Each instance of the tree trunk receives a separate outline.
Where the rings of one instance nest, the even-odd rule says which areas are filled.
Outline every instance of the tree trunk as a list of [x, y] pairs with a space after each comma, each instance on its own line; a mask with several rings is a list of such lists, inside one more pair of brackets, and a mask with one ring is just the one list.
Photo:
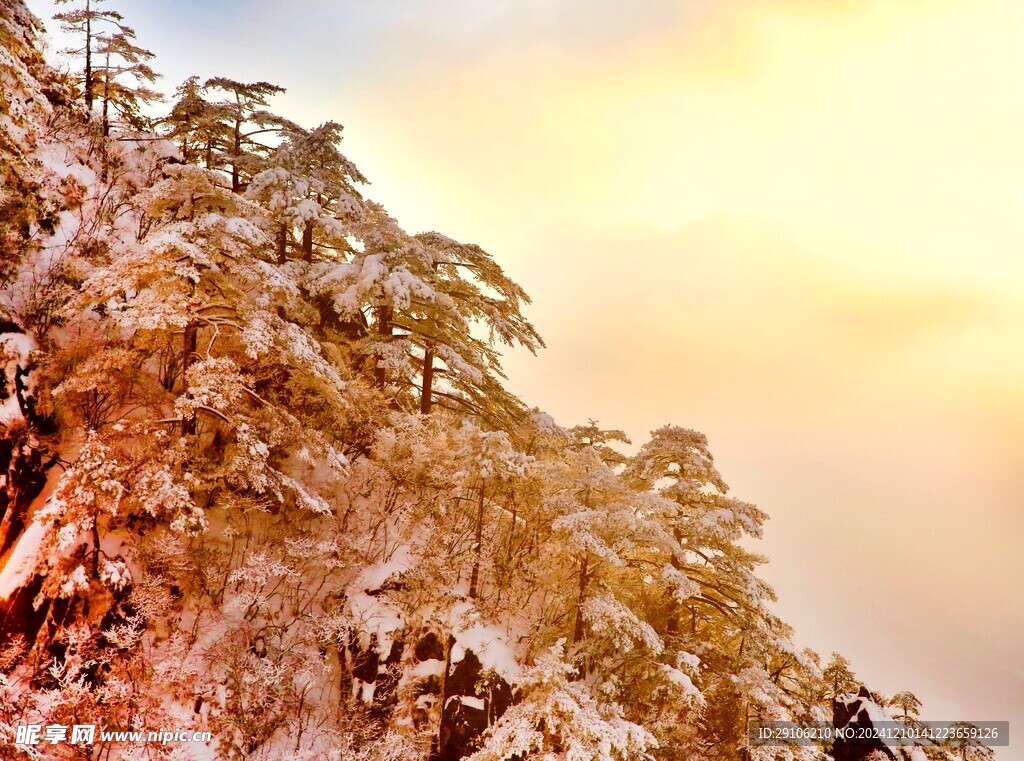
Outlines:
[[313, 225], [312, 221], [307, 221], [304, 226], [302, 236], [302, 255], [304, 260], [308, 262], [312, 262], [313, 250]]
[[278, 263], [284, 264], [287, 260], [288, 227], [287, 223], [282, 222], [280, 226], [278, 234], [277, 247]]
[[[584, 625], [582, 609], [589, 580], [589, 553], [585, 553], [581, 563], [580, 568], [577, 603], [576, 603], [573, 644], [577, 643], [582, 639], [584, 632]], [[587, 486], [584, 492], [583, 499], [583, 504], [588, 509], [592, 509], [591, 496], [591, 487]]]
[[36, 426], [11, 426], [0, 438], [0, 538], [0, 557], [6, 554], [19, 538], [28, 521], [31, 504], [44, 489], [48, 471], [56, 461], [56, 456], [44, 457], [44, 451], [32, 445], [32, 440], [37, 432]]
[[[182, 365], [182, 394], [187, 393], [188, 389], [187, 373], [194, 362], [197, 355], [198, 323], [192, 322], [185, 328]], [[196, 417], [192, 415], [184, 417], [181, 422], [181, 436], [195, 435], [196, 431]]]
[[[383, 305], [377, 308], [377, 331], [381, 341], [386, 341], [392, 336], [391, 317], [391, 307]], [[375, 379], [376, 384], [379, 388], [383, 388], [386, 384], [386, 376], [381, 357], [376, 358]]]
[[240, 175], [238, 163], [241, 155], [241, 122], [236, 120], [234, 128], [234, 137], [232, 163], [232, 191], [236, 193], [240, 192], [241, 185], [240, 180]]
[[450, 689], [449, 681], [452, 667], [451, 654], [456, 642], [454, 636], [449, 634], [446, 642], [444, 667], [440, 687], [440, 710], [438, 730], [431, 753], [430, 758], [435, 759], [439, 757], [447, 742], [449, 711], [447, 706]]
[[92, 570], [93, 578], [99, 578], [99, 565], [101, 549], [100, 546], [100, 537], [98, 524], [99, 520], [99, 511], [95, 510], [93, 516], [93, 522], [91, 531], [93, 542], [93, 557]]
[[[307, 220], [304, 225], [302, 237], [302, 256], [307, 262], [312, 262], [313, 254], [313, 220]], [[318, 205], [322, 203], [322, 196], [318, 193], [316, 196], [316, 201]]]
[[425, 350], [423, 362], [422, 379], [422, 385], [420, 405], [420, 410], [421, 414], [430, 414], [432, 403], [432, 382], [434, 373], [433, 362], [434, 353], [432, 348], [429, 344]]
[[92, 43], [91, 24], [91, 4], [90, 0], [86, 0], [85, 17], [86, 29], [85, 52], [85, 68], [84, 95], [87, 108], [87, 118], [91, 117], [93, 102], [93, 85], [91, 47]]
[[482, 548], [482, 534], [484, 514], [485, 496], [485, 482], [482, 478], [479, 493], [479, 498], [476, 522], [474, 549], [474, 561], [471, 576], [469, 594], [470, 599], [476, 599], [478, 595], [478, 590], [480, 567]]
[[106, 55], [103, 94], [102, 117], [102, 125], [104, 137], [108, 137], [110, 132], [109, 117], [109, 74], [110, 70], [109, 61], [109, 51]]
[[589, 580], [588, 573], [589, 559], [589, 555], [585, 555], [581, 563], [579, 579], [578, 592], [575, 614], [575, 623], [572, 644], [578, 643], [582, 639], [584, 632], [584, 621], [582, 611], [582, 606], [584, 602], [587, 587]]

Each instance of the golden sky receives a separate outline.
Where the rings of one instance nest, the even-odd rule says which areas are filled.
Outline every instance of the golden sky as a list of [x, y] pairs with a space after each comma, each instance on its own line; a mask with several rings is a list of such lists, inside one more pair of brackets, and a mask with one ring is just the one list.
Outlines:
[[1020, 545], [1024, 536], [1024, 191], [1024, 3], [964, 1], [760, 2], [706, 3], [617, 39], [575, 45], [561, 32], [506, 38], [457, 65], [416, 67], [380, 92], [360, 94], [361, 119], [351, 119], [352, 142], [396, 212], [414, 228], [434, 226], [492, 249], [536, 298], [532, 313], [551, 347], [538, 359], [516, 356], [509, 362], [517, 389], [568, 424], [592, 417], [641, 437], [664, 422], [705, 430], [735, 491], [773, 514], [765, 545], [782, 612], [811, 647], [844, 651], [876, 690], [917, 689], [932, 718], [1024, 719], [1024, 599]]
[[514, 355], [507, 362], [515, 389], [567, 425], [593, 418], [642, 440], [647, 431], [669, 422], [703, 429], [737, 495], [761, 505], [773, 516], [762, 548], [773, 560], [766, 570], [803, 645], [846, 653], [869, 685], [886, 693], [912, 688], [933, 719], [1010, 720], [1024, 729], [1024, 552], [1024, 94], [1024, 4], [1018, 0], [593, 0], [426, 0], [206, 3], [185, 15], [179, 5], [136, 0], [125, 10], [172, 86], [191, 73], [269, 80], [289, 88], [280, 110], [310, 125], [333, 117], [347, 125], [347, 152], [375, 183], [369, 190], [411, 230], [434, 229], [487, 247], [535, 298], [531, 316], [550, 346], [539, 358]]

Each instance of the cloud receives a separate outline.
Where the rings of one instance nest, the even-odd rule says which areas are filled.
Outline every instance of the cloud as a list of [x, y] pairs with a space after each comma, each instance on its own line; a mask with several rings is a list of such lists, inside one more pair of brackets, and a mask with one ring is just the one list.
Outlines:
[[[868, 279], [855, 267], [844, 267], [843, 259], [856, 260], [860, 252], [851, 249], [846, 257], [823, 259], [796, 241], [784, 224], [741, 215], [719, 213], [667, 232], [641, 225], [612, 226], [584, 234], [557, 233], [537, 247], [533, 262], [522, 262], [525, 282], [535, 297], [534, 315], [541, 328], [554, 326], [560, 361], [574, 355], [585, 369], [596, 355], [592, 344], [601, 342], [606, 356], [595, 371], [604, 376], [685, 378], [686, 386], [729, 386], [750, 372], [767, 373], [763, 382], [797, 389], [809, 382], [824, 382], [837, 373], [848, 379], [883, 372], [885, 363], [900, 363], [920, 342], [948, 340], [987, 315], [979, 293], [906, 281]], [[615, 363], [615, 354], [629, 345], [632, 360], [627, 367]], [[578, 320], [565, 320], [564, 308], [584, 309]], [[690, 363], [700, 367], [699, 378], [682, 369]]]
[[979, 298], [956, 292], [937, 290], [921, 290], [910, 285], [902, 289], [861, 284], [857, 285], [839, 286], [820, 306], [821, 318], [852, 339], [870, 342], [876, 350], [906, 350], [906, 343], [937, 334], [947, 334], [984, 316], [984, 307]]

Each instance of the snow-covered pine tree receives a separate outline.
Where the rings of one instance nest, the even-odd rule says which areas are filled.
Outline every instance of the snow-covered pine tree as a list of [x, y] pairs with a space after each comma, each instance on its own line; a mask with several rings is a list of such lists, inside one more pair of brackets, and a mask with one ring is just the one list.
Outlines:
[[339, 149], [342, 126], [331, 120], [309, 131], [293, 126], [284, 130], [285, 138], [269, 158], [269, 167], [255, 176], [247, 191], [248, 197], [260, 200], [273, 213], [279, 263], [283, 263], [288, 257], [296, 229], [300, 231], [301, 239], [298, 258], [312, 263], [314, 256], [314, 241], [322, 259], [337, 261], [348, 257], [352, 251], [353, 224], [362, 218], [362, 196], [354, 185], [368, 182], [355, 166]]
[[204, 81], [203, 94], [221, 98], [204, 102], [207, 112], [202, 122], [212, 121], [218, 126], [214, 134], [220, 139], [211, 144], [212, 152], [208, 165], [212, 168], [224, 168], [229, 172], [232, 192], [242, 192], [251, 177], [264, 168], [273, 147], [257, 137], [272, 134], [280, 136], [286, 129], [294, 129], [296, 125], [268, 110], [269, 99], [275, 95], [284, 92], [284, 88], [266, 82], [244, 83], [224, 77], [215, 77]]
[[[162, 95], [148, 86], [160, 76], [146, 63], [153, 58], [153, 53], [135, 44], [135, 31], [122, 25], [120, 31], [112, 34], [95, 35], [97, 45], [94, 55], [97, 61], [93, 68], [93, 85], [101, 101], [102, 124], [104, 137], [110, 134], [112, 110], [120, 116], [124, 126], [138, 130], [146, 128], [149, 124], [141, 112], [142, 106], [162, 99]], [[134, 79], [134, 84], [126, 82], [125, 77]]]
[[921, 706], [921, 702], [912, 692], [904, 690], [897, 693], [887, 701], [887, 705], [895, 709], [900, 720], [908, 724], [914, 719], [918, 717]]
[[840, 653], [833, 651], [822, 673], [823, 678], [828, 690], [828, 698], [832, 699], [841, 694], [855, 692], [859, 686], [856, 677], [852, 670], [850, 661]]
[[[523, 410], [516, 400], [508, 395], [499, 380], [504, 378], [496, 345], [521, 346], [534, 353], [544, 345], [538, 333], [522, 314], [522, 307], [530, 301], [524, 290], [508, 277], [490, 255], [477, 245], [459, 243], [439, 233], [421, 233], [414, 237], [431, 253], [432, 270], [431, 282], [438, 296], [437, 303], [421, 302], [407, 312], [408, 323], [404, 326], [422, 354], [422, 369], [420, 375], [420, 412], [429, 413], [437, 397], [473, 410], [493, 410], [493, 414], [504, 414], [504, 428]], [[486, 336], [473, 336], [474, 326], [486, 332]]]
[[157, 122], [161, 134], [176, 145], [182, 160], [189, 164], [201, 165], [208, 169], [216, 168], [215, 150], [227, 140], [226, 126], [219, 119], [220, 115], [206, 98], [199, 76], [191, 76], [176, 88], [170, 112]]
[[98, 53], [97, 48], [101, 38], [109, 39], [116, 35], [123, 35], [128, 39], [134, 38], [134, 31], [123, 23], [124, 17], [120, 12], [102, 7], [107, 0], [54, 0], [59, 5], [67, 5], [73, 3], [78, 7], [57, 14], [53, 17], [60, 22], [63, 30], [77, 37], [80, 41], [78, 45], [65, 49], [64, 53], [81, 59], [83, 67], [78, 81], [81, 86], [81, 93], [86, 109], [86, 117], [90, 116], [97, 96], [97, 67], [103, 65], [102, 60], [103, 54]]

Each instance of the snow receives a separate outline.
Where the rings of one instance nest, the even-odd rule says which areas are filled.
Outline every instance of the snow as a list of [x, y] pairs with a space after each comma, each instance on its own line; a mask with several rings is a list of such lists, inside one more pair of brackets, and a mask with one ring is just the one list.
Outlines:
[[387, 561], [370, 565], [363, 569], [353, 581], [351, 585], [354, 589], [368, 591], [379, 590], [388, 579], [409, 569], [412, 565], [413, 559], [410, 545], [399, 545]]
[[885, 722], [892, 722], [893, 720], [887, 711], [872, 700], [861, 696], [857, 694], [850, 694], [843, 696], [838, 696], [836, 701], [843, 704], [845, 708], [853, 710], [850, 721], [854, 721], [861, 711], [864, 711], [874, 726], [879, 726]]
[[83, 566], [78, 565], [67, 578], [60, 588], [60, 594], [64, 597], [70, 597], [87, 591], [89, 587], [89, 581]]
[[[23, 418], [16, 391], [16, 380], [19, 372], [27, 366], [31, 352], [37, 348], [36, 342], [30, 336], [20, 333], [0, 333], [0, 367], [5, 377], [3, 382], [8, 397], [0, 402], [0, 424], [7, 424]], [[30, 375], [26, 380], [26, 391], [31, 393], [34, 388], [34, 382]]]
[[0, 348], [9, 356], [13, 356], [23, 363], [28, 359], [30, 352], [37, 348], [36, 342], [28, 335], [21, 333], [5, 333], [0, 336]]
[[703, 702], [703, 696], [699, 689], [697, 689], [690, 677], [678, 669], [662, 664], [663, 671], [670, 682], [681, 689], [685, 696]]
[[131, 583], [132, 576], [130, 571], [124, 563], [116, 560], [113, 561], [103, 558], [100, 564], [100, 579], [108, 588], [116, 590], [121, 590]]
[[394, 633], [403, 626], [403, 618], [398, 610], [381, 599], [364, 593], [352, 595], [349, 601], [352, 618], [359, 634], [358, 643], [363, 650], [370, 650], [375, 636], [377, 651], [385, 658], [390, 652]]
[[[81, 292], [57, 297], [61, 324], [45, 335], [53, 368], [71, 368], [52, 396], [61, 426], [74, 416], [75, 396], [105, 390], [141, 362], [122, 427], [98, 424], [95, 440], [75, 457], [77, 428], [55, 435], [66, 479], [54, 498], [39, 497], [0, 572], [0, 600], [8, 599], [39, 573], [50, 573], [45, 594], [65, 597], [99, 591], [89, 571], [92, 528], [101, 515], [99, 581], [109, 589], [144, 593], [146, 584], [179, 588], [174, 605], [150, 603], [152, 631], [188, 639], [188, 653], [162, 672], [145, 647], [137, 655], [155, 676], [144, 684], [171, 708], [198, 693], [208, 699], [199, 721], [249, 720], [254, 703], [225, 715], [251, 676], [267, 700], [266, 715], [310, 710], [291, 724], [310, 727], [338, 710], [328, 693], [373, 701], [377, 684], [356, 679], [340, 686], [336, 669], [298, 702], [279, 698], [337, 666], [344, 634], [386, 659], [399, 635], [410, 642], [425, 629], [452, 643], [450, 662], [462, 663], [469, 653], [521, 693], [503, 728], [508, 743], [547, 743], [539, 729], [549, 720], [570, 746], [566, 758], [638, 759], [657, 744], [647, 728], [622, 718], [640, 716], [645, 699], [605, 664], [626, 658], [680, 717], [717, 678], [715, 651], [736, 632], [727, 616], [706, 629], [722, 642], [662, 642], [653, 608], [689, 599], [719, 579], [750, 612], [752, 645], [737, 682], [746, 697], [772, 712], [785, 710], [785, 697], [752, 659], [796, 652], [763, 605], [771, 590], [728, 551], [743, 534], [759, 537], [764, 513], [728, 496], [702, 433], [667, 425], [626, 465], [607, 466], [594, 450], [578, 461], [570, 432], [537, 408], [516, 427], [452, 414], [416, 416], [415, 397], [426, 345], [433, 346], [440, 390], [502, 404], [497, 344], [544, 345], [517, 308], [527, 297], [481, 249], [432, 232], [410, 237], [381, 206], [365, 200], [349, 184], [363, 178], [339, 153], [330, 172], [307, 169], [314, 150], [337, 147], [333, 127], [285, 135], [251, 166], [268, 165], [239, 197], [226, 186], [224, 173], [162, 160], [181, 155], [167, 139], [128, 146], [34, 116], [48, 104], [9, 37], [0, 36], [0, 75], [12, 108], [0, 117], [0, 138], [11, 138], [40, 208], [59, 209], [54, 233], [32, 229], [40, 245], [12, 275], [25, 292], [64, 265]], [[486, 603], [468, 599], [469, 554], [462, 501], [483, 482], [489, 516], [477, 562]], [[203, 335], [180, 398], [149, 376], [181, 348], [182, 328], [198, 321]], [[217, 412], [216, 435], [131, 434], [131, 426], [165, 418], [174, 408], [180, 416]], [[412, 680], [444, 676], [446, 661], [436, 657], [414, 664], [406, 651], [398, 699], [437, 712], [437, 696], [402, 693]], [[279, 261], [273, 233], [312, 223], [318, 261]], [[29, 335], [0, 335], [0, 363], [10, 391], [37, 347]], [[583, 612], [588, 628], [567, 657], [563, 647], [578, 593], [572, 574], [582, 554], [592, 561]], [[319, 321], [331, 303], [340, 315], [363, 318], [370, 332], [353, 340]], [[279, 672], [265, 646], [276, 647], [301, 663], [301, 676]], [[382, 340], [374, 329], [381, 308], [394, 310], [392, 325], [410, 333]], [[257, 754], [286, 757], [290, 728], [265, 741]], [[24, 415], [12, 393], [0, 402], [0, 428]], [[528, 649], [561, 638], [560, 645], [526, 669]], [[357, 356], [375, 362], [389, 388], [382, 394]], [[700, 584], [663, 559], [702, 565]], [[478, 696], [452, 696], [464, 706], [483, 711], [487, 703]], [[197, 758], [213, 759], [223, 748], [190, 746]], [[581, 652], [595, 678], [575, 678]], [[542, 595], [522, 594], [523, 579], [532, 580]], [[515, 555], [527, 527], [534, 545]], [[30, 394], [45, 375], [22, 377]], [[884, 709], [866, 704], [873, 721], [884, 720]], [[490, 562], [506, 550], [512, 569]], [[656, 560], [638, 571], [632, 558]], [[217, 591], [198, 602], [209, 581]], [[249, 635], [264, 639], [261, 655]]]
[[8, 424], [22, 418], [20, 406], [16, 395], [12, 393], [8, 398], [0, 403], [0, 424]]
[[352, 694], [354, 699], [359, 700], [366, 704], [372, 703], [374, 696], [376, 687], [376, 683], [370, 682], [365, 682], [358, 678], [353, 678]]
[[25, 529], [6, 560], [0, 573], [0, 599], [4, 600], [9, 599], [11, 595], [28, 583], [36, 571], [37, 565], [37, 554], [47, 527], [33, 520]]
[[60, 178], [71, 177], [85, 187], [94, 187], [97, 183], [97, 178], [95, 172], [72, 154], [69, 145], [58, 143], [50, 143], [40, 146], [34, 155], [44, 166]]
[[409, 568], [412, 562], [410, 547], [401, 544], [387, 561], [368, 566], [350, 583], [349, 608], [353, 623], [358, 633], [358, 645], [365, 651], [370, 649], [376, 640], [376, 649], [381, 658], [387, 658], [390, 653], [395, 633], [404, 626], [404, 620], [400, 610], [389, 602], [384, 594], [368, 594], [377, 591], [390, 578]]
[[886, 710], [873, 701], [868, 699], [862, 699], [862, 709], [866, 711], [873, 726], [881, 726], [887, 722], [892, 722], [893, 720]]
[[276, 476], [282, 486], [292, 492], [296, 498], [298, 504], [307, 510], [323, 515], [331, 515], [331, 509], [330, 504], [316, 493], [306, 489], [299, 481], [275, 470]]
[[612, 646], [621, 653], [628, 653], [641, 648], [655, 654], [662, 653], [664, 645], [657, 633], [647, 622], [642, 620], [629, 608], [618, 600], [607, 595], [588, 598], [583, 604], [582, 612], [591, 630], [596, 634], [610, 639]]
[[464, 695], [457, 696], [453, 696], [452, 700], [456, 700], [469, 707], [481, 711], [486, 710], [485, 702], [482, 698]]
[[692, 670], [699, 668], [701, 661], [699, 657], [691, 653], [679, 651], [675, 654], [677, 660], [681, 664]]
[[522, 675], [522, 670], [516, 658], [514, 649], [510, 643], [511, 635], [507, 628], [492, 624], [487, 624], [475, 621], [476, 613], [470, 601], [463, 601], [454, 606], [451, 617], [451, 629], [455, 642], [451, 651], [451, 663], [458, 663], [464, 658], [467, 650], [472, 651], [476, 656], [485, 670], [492, 670], [510, 684], [518, 682]]
[[444, 661], [437, 659], [428, 659], [416, 664], [415, 664], [409, 672], [413, 677], [422, 679], [432, 676], [436, 676], [440, 677], [444, 672]]

